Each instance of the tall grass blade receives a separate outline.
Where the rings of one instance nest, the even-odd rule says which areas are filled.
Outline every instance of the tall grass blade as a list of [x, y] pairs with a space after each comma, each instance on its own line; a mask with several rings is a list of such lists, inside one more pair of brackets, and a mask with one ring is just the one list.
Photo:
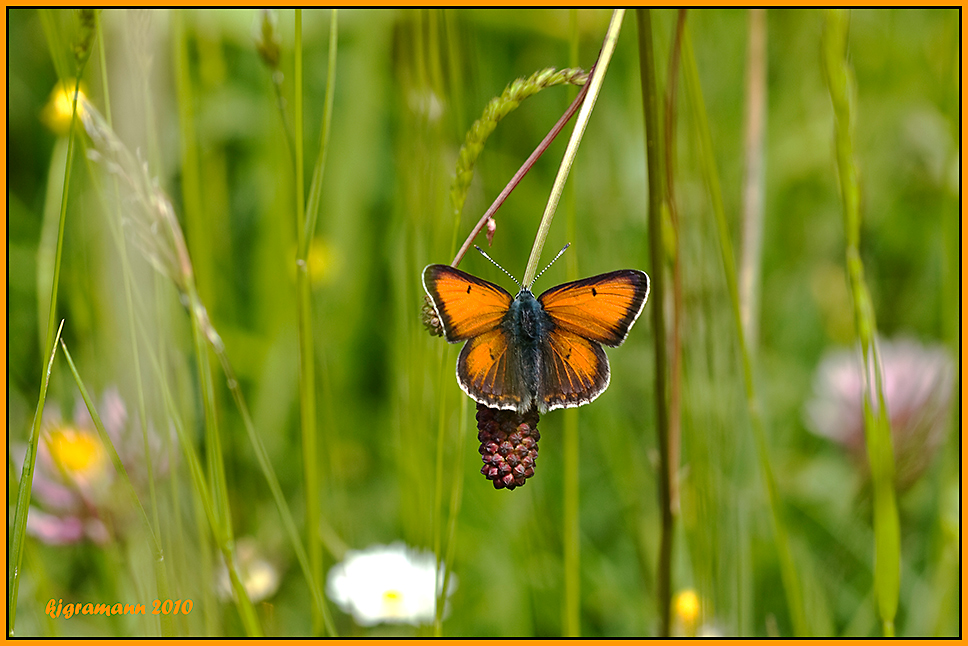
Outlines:
[[853, 127], [856, 85], [847, 57], [848, 13], [844, 10], [827, 10], [822, 38], [823, 68], [834, 112], [835, 144], [839, 183], [844, 209], [844, 225], [846, 245], [846, 263], [858, 337], [862, 351], [863, 373], [865, 377], [864, 398], [864, 423], [867, 451], [873, 488], [874, 517], [874, 593], [884, 636], [893, 637], [900, 590], [900, 529], [894, 482], [895, 466], [890, 424], [885, 404], [881, 370], [876, 341], [876, 326], [873, 302], [865, 280], [859, 245], [861, 221], [859, 172], [856, 165], [853, 142]]
[[[660, 154], [662, 147], [663, 135], [659, 128], [660, 114], [660, 92], [657, 85], [651, 9], [637, 9], [639, 61], [645, 128], [649, 208], [648, 212], [650, 253], [651, 261], [652, 320], [655, 333], [654, 343], [656, 430], [660, 456], [667, 456], [670, 412], [668, 370], [669, 363], [665, 314], [666, 292], [667, 288], [665, 274], [666, 256], [663, 244], [663, 207], [666, 201], [665, 169]], [[670, 634], [671, 612], [671, 584], [669, 570], [671, 566], [671, 538], [668, 530], [671, 526], [671, 517], [668, 463], [665, 457], [660, 457], [662, 464], [660, 468], [659, 484], [662, 525], [662, 533], [656, 595], [659, 607], [660, 635], [666, 637]]]
[[796, 565], [791, 550], [776, 482], [770, 460], [768, 443], [754, 384], [753, 367], [743, 327], [737, 282], [736, 266], [713, 151], [707, 116], [695, 58], [688, 29], [685, 30], [683, 42], [684, 74], [687, 96], [693, 110], [701, 169], [711, 201], [718, 231], [723, 268], [731, 305], [743, 373], [743, 382], [749, 416], [763, 480], [767, 495], [782, 580], [795, 636], [808, 636], [809, 632]]
[[[10, 635], [14, 631], [16, 616], [16, 606], [19, 589], [19, 570], [22, 563], [24, 536], [31, 491], [33, 470], [35, 463], [42, 415], [55, 349], [55, 344], [60, 332], [55, 335], [55, 326], [67, 205], [77, 126], [80, 80], [87, 58], [85, 57], [77, 66], [72, 105], [72, 112], [57, 234], [57, 239], [47, 321], [47, 331], [42, 356], [50, 356], [47, 369], [42, 375], [41, 392], [34, 418], [18, 492], [18, 504], [15, 513], [11, 551], [12, 562], [16, 564], [10, 571], [8, 581], [10, 589], [9, 612]], [[57, 55], [56, 36], [50, 11], [42, 11], [41, 16], [54, 63], [61, 61]]]
[[9, 604], [8, 608], [9, 628], [9, 635], [14, 637], [15, 629], [17, 604], [19, 593], [20, 569], [23, 562], [24, 543], [27, 518], [30, 503], [33, 475], [40, 435], [40, 429], [51, 371], [56, 353], [56, 344], [63, 328], [63, 320], [53, 338], [46, 369], [42, 374], [40, 393], [34, 416], [18, 489], [17, 505], [15, 510], [14, 521], [10, 537], [10, 559], [8, 576]]
[[[299, 395], [303, 469], [305, 485], [305, 532], [309, 561], [309, 575], [313, 586], [318, 588], [322, 579], [322, 546], [319, 535], [320, 501], [320, 463], [318, 455], [318, 438], [314, 343], [310, 284], [307, 260], [309, 241], [306, 237], [313, 216], [307, 216], [304, 186], [304, 168], [302, 14], [301, 9], [296, 9], [294, 33], [294, 82], [295, 190], [297, 245], [296, 269], [299, 360]], [[312, 628], [314, 636], [321, 634], [323, 621], [318, 605], [312, 605]]]

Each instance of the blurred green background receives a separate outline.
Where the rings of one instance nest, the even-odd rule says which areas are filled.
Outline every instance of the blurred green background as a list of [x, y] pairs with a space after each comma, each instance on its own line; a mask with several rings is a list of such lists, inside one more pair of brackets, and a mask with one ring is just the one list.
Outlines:
[[[472, 122], [509, 82], [546, 67], [568, 68], [573, 41], [583, 69], [594, 63], [611, 13], [605, 10], [340, 10], [334, 112], [311, 267], [320, 442], [322, 537], [327, 568], [349, 550], [397, 540], [433, 550], [435, 530], [451, 546], [457, 582], [443, 632], [455, 636], [558, 636], [563, 634], [563, 411], [542, 416], [538, 473], [521, 490], [497, 492], [481, 475], [473, 413], [452, 376], [458, 348], [426, 334], [420, 324], [422, 267], [451, 260], [458, 244], [575, 96], [575, 88], [549, 88], [506, 117], [485, 144], [457, 230], [448, 196], [457, 153]], [[255, 48], [263, 15], [257, 10], [105, 10], [101, 13], [114, 128], [167, 192], [185, 231], [201, 298], [225, 346], [297, 523], [304, 514], [298, 385], [293, 167], [271, 75]], [[881, 633], [872, 596], [872, 530], [863, 469], [836, 445], [808, 432], [804, 411], [825, 350], [852, 346], [856, 334], [844, 267], [844, 231], [833, 146], [833, 114], [820, 67], [821, 11], [767, 11], [767, 109], [764, 156], [764, 225], [755, 373], [773, 467], [813, 634], [875, 637]], [[852, 10], [849, 49], [857, 90], [855, 142], [863, 193], [861, 250], [881, 335], [943, 345], [959, 357], [960, 26], [958, 9]], [[727, 635], [792, 634], [746, 408], [737, 346], [710, 200], [699, 169], [694, 120], [680, 81], [676, 178], [683, 284], [682, 510], [674, 548], [673, 591], [696, 590], [706, 630]], [[580, 626], [582, 636], [650, 636], [658, 631], [655, 576], [659, 537], [651, 300], [623, 347], [610, 351], [611, 387], [578, 415], [580, 462]], [[40, 118], [58, 78], [51, 57], [69, 61], [78, 18], [71, 11], [53, 11], [52, 33], [32, 8], [8, 10], [8, 497], [12, 518], [22, 457], [39, 391], [52, 257], [65, 163], [66, 138]], [[581, 277], [625, 267], [650, 270], [645, 149], [635, 14], [630, 12], [546, 247], [544, 262], [567, 241], [573, 246], [535, 285], [536, 293], [564, 281], [572, 261]], [[110, 219], [115, 215], [102, 167], [86, 160], [80, 137], [69, 190], [58, 316], [85, 383], [96, 393], [115, 385], [132, 415], [136, 409], [128, 318]], [[899, 494], [902, 540], [899, 636], [957, 635], [960, 630], [958, 551], [960, 508], [958, 421], [950, 415], [941, 449], [915, 484]], [[156, 623], [84, 617], [55, 622], [42, 613], [48, 599], [146, 601], [152, 594], [150, 555], [135, 523], [110, 549], [84, 542], [64, 547], [28, 540], [21, 583], [17, 635], [157, 635]], [[256, 605], [267, 634], [306, 635], [311, 601], [222, 373], [214, 371], [235, 536], [252, 536], [282, 577], [278, 592]], [[739, 251], [748, 12], [744, 9], [690, 9], [686, 24], [697, 63], [733, 245]], [[241, 634], [232, 602], [201, 608], [214, 583], [199, 578], [196, 562], [217, 559], [182, 459], [159, 490], [159, 517], [173, 589], [197, 602], [179, 634]], [[188, 320], [176, 294], [129, 244], [140, 318], [160, 347], [184, 417], [201, 447], [202, 410]], [[520, 279], [570, 126], [500, 208], [491, 256]], [[307, 191], [318, 148], [325, 93], [330, 11], [303, 11], [303, 70]], [[292, 121], [293, 11], [276, 13], [285, 115]], [[664, 87], [676, 12], [658, 9], [653, 16], [659, 84]], [[56, 362], [47, 401], [71, 411], [77, 391], [64, 362]], [[154, 381], [162, 377], [142, 358], [152, 428], [170, 426]], [[82, 77], [93, 105], [105, 110], [99, 42]], [[426, 628], [361, 628], [333, 609], [340, 635], [428, 634]], [[460, 267], [515, 291], [508, 278], [473, 252]], [[443, 519], [436, 514], [438, 430], [443, 438]], [[453, 536], [449, 534], [451, 492], [463, 482]], [[190, 119], [195, 145], [186, 151], [185, 118]]]

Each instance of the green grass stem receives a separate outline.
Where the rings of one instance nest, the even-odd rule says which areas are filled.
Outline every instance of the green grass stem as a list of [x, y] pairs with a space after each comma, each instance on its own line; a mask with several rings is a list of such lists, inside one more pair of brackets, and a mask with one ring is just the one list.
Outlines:
[[670, 314], [671, 332], [669, 342], [668, 428], [659, 438], [661, 524], [657, 588], [662, 636], [669, 636], [671, 632], [673, 581], [672, 564], [676, 519], [679, 512], [678, 474], [679, 450], [681, 441], [682, 353], [682, 330], [683, 304], [680, 242], [682, 238], [675, 192], [676, 136], [678, 81], [682, 33], [685, 27], [686, 9], [679, 9], [669, 61], [665, 98], [663, 138], [665, 187], [663, 212], [668, 214], [672, 244], [667, 243], [665, 262], [672, 265], [672, 308]]
[[[203, 468], [194, 448], [195, 440], [188, 434], [166, 381], [159, 379], [160, 391], [171, 423], [175, 430], [184, 457], [188, 466], [195, 493], [194, 499], [201, 507], [218, 548], [222, 553], [229, 574], [230, 582], [237, 599], [243, 599], [243, 604], [248, 598], [238, 572], [238, 565], [234, 557], [234, 550], [231, 539], [225, 532], [217, 512], [217, 502], [212, 494]], [[161, 363], [149, 345], [146, 345], [148, 357], [156, 374], [162, 374], [163, 370]], [[139, 329], [145, 343], [148, 344], [150, 337], [140, 320]], [[209, 617], [213, 614], [207, 612], [205, 617]], [[243, 596], [237, 595], [240, 589]]]
[[[305, 487], [305, 533], [309, 559], [310, 579], [314, 587], [320, 586], [322, 579], [322, 545], [319, 535], [321, 476], [321, 467], [318, 455], [318, 438], [315, 373], [315, 357], [310, 286], [307, 257], [309, 242], [306, 237], [310, 224], [306, 214], [304, 183], [304, 166], [302, 22], [302, 9], [296, 9], [294, 39], [294, 82], [295, 188], [297, 244], [296, 274], [299, 359], [299, 394], [303, 468]], [[323, 628], [323, 619], [318, 606], [314, 604], [312, 608], [312, 629], [314, 635], [320, 635]]]
[[874, 551], [874, 595], [884, 637], [895, 636], [894, 621], [897, 613], [900, 585], [900, 529], [894, 482], [895, 468], [890, 423], [884, 398], [881, 369], [876, 342], [876, 325], [873, 301], [865, 280], [860, 251], [860, 232], [861, 226], [859, 174], [855, 159], [853, 133], [856, 84], [847, 56], [849, 13], [845, 10], [827, 10], [822, 38], [823, 67], [834, 112], [835, 145], [839, 184], [844, 208], [844, 227], [846, 246], [846, 265], [858, 338], [861, 346], [865, 379], [864, 398], [864, 427], [873, 492]]
[[[172, 23], [173, 68], [177, 100], [180, 149], [182, 205], [187, 239], [198, 292], [207, 303], [214, 297], [214, 250], [202, 204], [201, 182], [198, 142], [196, 134], [195, 97], [190, 68], [189, 37], [184, 18], [185, 8], [171, 11]], [[152, 102], [146, 96], [146, 106]], [[144, 76], [148, 75], [145, 69]]]
[[[319, 150], [310, 187], [310, 192], [306, 209], [306, 219], [303, 225], [304, 230], [300, 242], [298, 257], [300, 261], [307, 261], [309, 246], [314, 236], [319, 213], [324, 173], [328, 153], [334, 103], [338, 44], [338, 10], [334, 8], [331, 12], [326, 89], [324, 101], [324, 108], [321, 120], [321, 130]], [[296, 55], [301, 59], [301, 53]]]
[[34, 416], [18, 489], [17, 503], [14, 516], [14, 521], [10, 536], [10, 562], [14, 565], [9, 570], [8, 578], [9, 598], [8, 614], [9, 636], [15, 636], [16, 611], [19, 592], [20, 571], [23, 561], [27, 517], [30, 504], [34, 469], [42, 419], [51, 372], [56, 352], [56, 344], [63, 328], [63, 320], [53, 338], [46, 369], [43, 373], [38, 401]]
[[[237, 378], [222, 344], [213, 330], [210, 343], [220, 363], [226, 379], [226, 384], [240, 413], [249, 440], [273, 498], [310, 590], [314, 605], [323, 622], [323, 627], [329, 636], [336, 636], [335, 628], [323, 597], [321, 584], [312, 577], [310, 563], [306, 550], [299, 539], [298, 530], [264, 444], [257, 432]], [[319, 524], [314, 531], [319, 535]]]
[[[55, 254], [47, 320], [47, 328], [43, 356], [50, 356], [47, 370], [42, 373], [40, 395], [32, 426], [18, 490], [18, 502], [15, 514], [11, 544], [11, 561], [17, 565], [10, 569], [9, 582], [10, 595], [9, 606], [9, 634], [15, 633], [16, 607], [19, 589], [19, 572], [23, 557], [24, 536], [32, 486], [32, 478], [36, 457], [43, 411], [56, 340], [59, 336], [59, 330], [55, 336], [55, 327], [67, 206], [77, 127], [77, 114], [80, 80], [87, 57], [78, 66], [74, 86], [74, 97], [66, 158]], [[55, 65], [61, 59], [55, 54], [58, 50], [53, 20], [49, 11], [41, 11], [41, 18]]]
[[[660, 153], [663, 136], [658, 127], [661, 111], [652, 32], [652, 9], [636, 9], [636, 14], [639, 38], [639, 70], [642, 80], [642, 105], [645, 123], [645, 151], [649, 188], [649, 247], [652, 260], [652, 325], [655, 330], [655, 399], [656, 433], [660, 455], [665, 455], [668, 444], [669, 423], [668, 368], [669, 363], [664, 306], [666, 300], [665, 249], [662, 243], [662, 208], [665, 201], [665, 184], [662, 180], [663, 168]], [[655, 597], [659, 605], [660, 634], [668, 637], [671, 602], [668, 585], [658, 584]], [[664, 519], [668, 508], [666, 495], [668, 479], [660, 475], [659, 482], [661, 512]]]
[[[576, 407], [564, 410], [563, 467], [563, 558], [562, 635], [568, 637], [579, 637], [581, 633], [581, 567], [580, 536], [581, 532], [580, 515], [580, 450], [579, 423], [580, 409]], [[577, 240], [577, 183], [572, 182], [567, 193], [565, 205], [567, 240]], [[578, 11], [572, 7], [569, 11], [569, 67], [578, 67], [580, 37], [578, 26]], [[569, 281], [578, 280], [577, 250], [569, 255], [566, 266], [566, 276]]]
[[726, 215], [716, 167], [708, 121], [697, 67], [688, 28], [685, 30], [683, 42], [684, 75], [687, 94], [693, 109], [701, 169], [711, 201], [718, 231], [724, 273], [733, 316], [743, 375], [743, 381], [747, 407], [761, 471], [768, 499], [780, 570], [793, 629], [795, 636], [808, 636], [809, 632], [797, 570], [790, 546], [775, 478], [770, 460], [768, 443], [754, 384], [752, 360], [746, 344], [738, 293], [736, 268]]
[[522, 281], [522, 285], [530, 285], [536, 274], [541, 253], [565, 184], [599, 93], [612, 56], [615, 50], [624, 16], [625, 9], [615, 9], [612, 15], [601, 51], [592, 76], [588, 83], [589, 87], [583, 102], [557, 174], [536, 235]]
[[[234, 537], [224, 464], [224, 458], [215, 403], [214, 387], [209, 360], [208, 349], [205, 339], [209, 337], [210, 324], [192, 282], [188, 282], [189, 312], [197, 364], [199, 385], [203, 402], [206, 452], [208, 458], [209, 484], [213, 500], [216, 521], [222, 541], [220, 546], [227, 563], [234, 563]], [[253, 606], [235, 568], [229, 567], [230, 577], [241, 619], [248, 636], [262, 636], [262, 629]]]
[[[227, 385], [240, 411], [249, 438], [271, 491], [287, 532], [306, 575], [315, 603], [321, 607], [324, 621], [328, 614], [323, 606], [321, 590], [311, 575], [295, 525], [264, 446], [256, 433], [243, 398], [238, 381], [231, 369], [222, 341], [212, 324], [195, 288], [192, 265], [180, 228], [168, 198], [152, 181], [143, 165], [139, 164], [93, 106], [85, 104], [84, 121], [88, 134], [94, 142], [97, 154], [109, 170], [125, 180], [134, 193], [133, 209], [129, 210], [131, 228], [147, 259], [158, 272], [172, 280], [184, 299], [190, 318], [205, 416], [206, 442], [209, 455], [209, 486], [215, 503], [214, 510], [221, 529], [219, 535], [229, 537], [229, 542], [221, 548], [226, 552], [232, 549], [224, 465], [214, 405], [214, 392], [208, 354], [208, 345], [214, 351], [225, 372]], [[243, 609], [243, 620], [252, 634], [262, 631], [253, 620], [255, 616]], [[140, 232], [146, 229], [158, 232], [149, 237]], [[239, 603], [247, 602], [243, 588]]]

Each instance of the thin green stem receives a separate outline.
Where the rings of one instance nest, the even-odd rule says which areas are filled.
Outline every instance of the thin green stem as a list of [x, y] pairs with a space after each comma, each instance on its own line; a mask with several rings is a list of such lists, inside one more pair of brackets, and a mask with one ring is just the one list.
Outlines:
[[670, 565], [671, 561], [671, 518], [668, 461], [669, 430], [668, 369], [669, 363], [665, 313], [666, 291], [665, 263], [666, 259], [663, 243], [663, 206], [666, 202], [663, 162], [660, 157], [662, 134], [659, 129], [660, 113], [660, 93], [657, 85], [651, 14], [650, 9], [637, 9], [641, 84], [645, 124], [646, 152], [648, 175], [650, 253], [652, 262], [652, 279], [651, 290], [653, 294], [652, 318], [655, 331], [654, 358], [656, 369], [655, 385], [656, 431], [660, 457], [659, 498], [662, 526], [660, 542], [659, 570], [657, 574], [657, 598], [660, 621], [660, 635], [668, 636], [670, 631], [671, 605]]
[[[319, 151], [313, 174], [305, 219], [297, 236], [297, 283], [299, 306], [300, 375], [307, 377], [300, 380], [300, 396], [303, 425], [304, 467], [306, 471], [307, 501], [307, 537], [311, 570], [314, 586], [317, 590], [322, 586], [323, 558], [322, 542], [319, 532], [321, 512], [320, 507], [320, 483], [322, 478], [318, 447], [318, 430], [316, 414], [315, 346], [313, 332], [311, 289], [308, 261], [309, 249], [314, 236], [319, 212], [331, 128], [335, 91], [338, 32], [337, 9], [332, 9], [331, 14], [326, 94], [322, 119]], [[314, 634], [321, 634], [324, 629], [333, 634], [333, 628], [324, 604], [319, 602], [312, 605]], [[302, 49], [300, 44], [295, 53], [301, 70]], [[296, 80], [301, 90], [302, 78], [301, 73]], [[303, 104], [299, 102], [296, 109], [301, 114]], [[303, 163], [301, 158], [296, 167]], [[301, 140], [301, 128], [298, 132]]]
[[[333, 8], [331, 14], [327, 74], [327, 81], [321, 127], [320, 147], [312, 179], [307, 207], [303, 233], [298, 253], [298, 258], [303, 261], [307, 260], [309, 247], [314, 236], [319, 212], [322, 192], [322, 184], [328, 151], [328, 144], [330, 136], [335, 94], [336, 68], [338, 46], [338, 16], [337, 9]], [[301, 58], [301, 50], [297, 50], [297, 57]]]
[[[238, 564], [235, 558], [232, 536], [226, 532], [219, 519], [216, 501], [209, 487], [199, 459], [194, 449], [194, 439], [189, 436], [179, 415], [167, 383], [163, 380], [159, 380], [161, 391], [172, 425], [175, 429], [184, 456], [188, 465], [196, 495], [196, 500], [200, 502], [217, 545], [222, 555], [229, 573], [230, 583], [240, 608], [244, 626], [250, 636], [262, 634], [255, 612], [238, 572]], [[149, 336], [143, 326], [139, 325], [139, 330], [148, 349], [148, 357], [156, 373], [161, 374], [162, 365], [148, 343]], [[243, 416], [251, 426], [246, 410]], [[298, 554], [305, 560], [305, 554], [297, 550]], [[261, 458], [264, 451], [256, 453]], [[295, 532], [294, 524], [289, 522]]]
[[296, 181], [297, 235], [301, 244], [305, 231], [305, 208], [303, 134], [303, 90], [302, 81], [303, 77], [302, 64], [302, 14], [301, 9], [295, 9], [294, 46], [294, 143], [296, 162]]
[[[299, 360], [299, 396], [306, 511], [305, 532], [309, 558], [310, 579], [314, 587], [319, 587], [322, 580], [322, 545], [319, 534], [320, 514], [321, 467], [318, 455], [318, 438], [315, 373], [315, 354], [312, 319], [311, 292], [307, 259], [311, 233], [315, 220], [312, 207], [307, 218], [304, 187], [303, 98], [302, 11], [296, 8], [294, 40], [294, 119], [295, 149], [297, 254], [296, 258]], [[314, 174], [313, 189], [317, 197], [320, 190], [328, 126], [324, 117], [321, 155]], [[320, 635], [325, 627], [319, 604], [313, 604], [312, 609], [312, 627], [314, 635]], [[319, 201], [310, 197], [310, 203]]]
[[93, 402], [81, 378], [71, 355], [64, 341], [60, 338], [60, 344], [76, 385], [95, 426], [102, 444], [106, 449], [114, 467], [122, 482], [125, 490], [131, 499], [133, 505], [138, 511], [141, 519], [148, 533], [155, 556], [156, 562], [163, 563], [163, 552], [159, 536], [152, 525], [112, 441], [105, 428]]
[[[188, 281], [189, 310], [205, 419], [206, 452], [208, 456], [209, 479], [216, 519], [219, 528], [220, 546], [227, 564], [234, 564], [234, 538], [224, 465], [224, 459], [214, 399], [214, 388], [207, 345], [203, 342], [211, 328], [193, 282]], [[246, 591], [233, 567], [229, 567], [230, 578], [243, 624], [249, 636], [262, 636], [262, 630], [257, 616]]]
[[[665, 191], [663, 205], [670, 221], [671, 244], [666, 251], [672, 257], [664, 259], [672, 264], [672, 284], [671, 335], [668, 341], [669, 351], [669, 383], [668, 426], [664, 433], [659, 432], [659, 439], [661, 526], [657, 589], [662, 637], [668, 637], [671, 633], [673, 584], [672, 579], [673, 547], [676, 517], [678, 513], [678, 459], [681, 429], [681, 347], [682, 285], [679, 242], [681, 229], [679, 225], [678, 209], [674, 190], [678, 72], [682, 35], [685, 24], [686, 9], [679, 9], [677, 18], [675, 35], [669, 60], [664, 115], [664, 169]], [[663, 310], [662, 305], [654, 309]]]
[[703, 174], [711, 200], [718, 231], [725, 279], [733, 316], [743, 373], [743, 381], [749, 418], [768, 500], [782, 579], [795, 636], [808, 636], [809, 632], [797, 570], [790, 546], [769, 454], [768, 443], [754, 384], [752, 360], [746, 344], [738, 292], [736, 266], [715, 161], [699, 76], [688, 30], [685, 30], [683, 44], [684, 76], [693, 109]]
[[[41, 393], [33, 423], [18, 492], [18, 503], [13, 530], [11, 557], [16, 566], [11, 569], [9, 581], [10, 587], [10, 635], [14, 631], [16, 616], [16, 606], [19, 588], [19, 572], [23, 557], [24, 535], [31, 494], [33, 469], [35, 464], [43, 406], [49, 381], [50, 364], [47, 372], [42, 374]], [[78, 68], [74, 85], [71, 120], [58, 226], [57, 239], [49, 304], [47, 329], [43, 356], [51, 356], [52, 362], [55, 343], [55, 325], [67, 205], [77, 126], [79, 87], [86, 57]], [[55, 50], [53, 39], [54, 33], [49, 14], [44, 12], [44, 24], [52, 54]]]
[[[580, 408], [567, 408], [564, 413], [563, 468], [563, 573], [564, 583], [562, 608], [563, 618], [563, 635], [567, 637], [579, 637], [581, 633], [580, 602], [581, 594], [580, 531], [580, 456], [579, 422]], [[576, 239], [577, 222], [576, 205], [576, 182], [569, 185], [565, 210], [567, 237], [568, 241]], [[571, 8], [569, 12], [569, 65], [576, 68], [578, 64], [580, 33], [579, 35], [577, 9]], [[568, 280], [578, 280], [577, 252], [568, 255], [566, 270]]]
[[[205, 340], [209, 343], [222, 365], [225, 373], [227, 385], [241, 412], [247, 433], [271, 490], [276, 504], [313, 596], [328, 627], [327, 614], [319, 587], [311, 576], [306, 553], [264, 447], [255, 431], [236, 378], [230, 367], [223, 343], [211, 323], [195, 287], [192, 265], [182, 232], [169, 199], [104, 121], [102, 116], [90, 105], [86, 104], [83, 116], [87, 132], [95, 146], [97, 157], [106, 163], [106, 168], [124, 180], [133, 191], [130, 214], [133, 232], [137, 235], [146, 257], [159, 273], [170, 278], [179, 291], [190, 317], [205, 416], [206, 450], [209, 455], [210, 485], [221, 550], [229, 559], [234, 549], [225, 481], [223, 458], [219, 439], [211, 373]], [[251, 634], [262, 632], [243, 588], [235, 592], [246, 629]]]
[[44, 357], [49, 354], [54, 342], [54, 334], [61, 268], [66, 215], [76, 134], [78, 96], [80, 81], [79, 77], [75, 82], [72, 121], [69, 134], [67, 156], [61, 200], [61, 205], [58, 228], [53, 277], [51, 287], [50, 303], [48, 315], [47, 331], [44, 349]]
[[[214, 257], [211, 232], [208, 226], [209, 219], [203, 212], [198, 140], [196, 135], [195, 118], [195, 99], [190, 67], [189, 39], [182, 8], [172, 11], [173, 68], [175, 77], [180, 147], [182, 204], [185, 227], [197, 290], [203, 300], [208, 301], [214, 297], [214, 281], [215, 271], [212, 261]], [[146, 79], [144, 90], [146, 109], [150, 111], [152, 103]], [[148, 79], [147, 60], [141, 78]], [[149, 127], [149, 134], [154, 128]]]
[[316, 610], [322, 618], [324, 628], [331, 637], [336, 635], [334, 626], [323, 597], [321, 586], [312, 576], [310, 562], [306, 550], [299, 539], [298, 530], [264, 444], [257, 433], [237, 378], [218, 335], [210, 328], [208, 332], [209, 343], [219, 361], [226, 379], [226, 384], [240, 413], [249, 440], [270, 490], [286, 531], [308, 584]]
[[522, 282], [524, 286], [529, 286], [536, 274], [541, 252], [549, 231], [559, 200], [582, 138], [602, 85], [611, 57], [614, 52], [624, 15], [625, 9], [617, 9], [613, 12], [600, 55], [588, 84], [589, 89], [575, 123], [574, 129], [568, 143], [537, 232]]
[[[201, 213], [201, 201], [197, 144], [195, 138], [193, 96], [189, 65], [187, 32], [180, 10], [173, 14], [175, 69], [179, 111], [179, 121], [182, 134], [182, 177], [186, 225], [191, 243], [191, 252], [187, 249], [173, 212], [167, 213], [171, 219], [168, 223], [176, 244], [180, 281], [179, 285], [187, 299], [204, 414], [205, 442], [209, 484], [214, 503], [214, 509], [219, 527], [220, 547], [228, 564], [234, 560], [234, 537], [231, 512], [214, 388], [206, 338], [211, 325], [198, 290], [211, 296], [212, 272], [205, 269], [199, 273], [193, 265], [192, 258], [208, 263], [212, 257], [208, 243], [209, 238]], [[244, 587], [237, 583], [237, 574], [230, 566], [230, 576], [242, 622], [248, 635], [262, 635], [261, 627]]]
[[276, 106], [285, 132], [287, 149], [293, 169], [295, 168], [294, 136], [292, 131], [292, 127], [287, 117], [286, 107], [287, 103], [283, 90], [284, 74], [279, 70], [280, 50], [275, 10], [269, 9], [262, 9], [261, 15], [260, 35], [256, 42], [256, 48], [268, 69], [276, 101]]
[[15, 631], [16, 613], [19, 594], [19, 574], [23, 562], [24, 542], [28, 511], [30, 506], [33, 472], [36, 461], [37, 447], [39, 443], [40, 429], [50, 376], [56, 352], [56, 344], [60, 337], [63, 326], [63, 320], [53, 338], [46, 369], [42, 374], [40, 393], [34, 417], [18, 489], [18, 497], [10, 540], [10, 555], [13, 566], [9, 570], [8, 580], [9, 594], [8, 616], [9, 620], [9, 635], [14, 637]]
[[859, 245], [861, 223], [859, 174], [855, 160], [853, 137], [855, 80], [847, 56], [849, 14], [843, 10], [827, 10], [823, 33], [823, 67], [834, 111], [835, 145], [841, 195], [843, 200], [847, 271], [854, 309], [855, 322], [862, 353], [864, 381], [864, 413], [866, 445], [873, 488], [874, 556], [874, 594], [884, 636], [893, 637], [895, 632], [894, 623], [899, 602], [901, 553], [899, 520], [894, 483], [895, 467], [890, 424], [884, 397], [880, 362], [876, 345], [876, 322], [873, 302], [865, 280]]

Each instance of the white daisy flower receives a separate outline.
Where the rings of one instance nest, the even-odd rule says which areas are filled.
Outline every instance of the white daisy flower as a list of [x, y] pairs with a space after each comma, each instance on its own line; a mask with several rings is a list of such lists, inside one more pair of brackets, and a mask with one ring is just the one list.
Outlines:
[[[384, 623], [419, 625], [431, 623], [434, 619], [436, 591], [443, 585], [444, 571], [437, 576], [435, 558], [432, 553], [414, 550], [399, 542], [389, 546], [377, 545], [362, 551], [349, 550], [344, 560], [329, 571], [327, 583], [327, 594], [341, 609], [350, 614], [360, 626], [369, 626]], [[456, 577], [451, 575], [448, 590], [448, 597], [456, 587]]]

